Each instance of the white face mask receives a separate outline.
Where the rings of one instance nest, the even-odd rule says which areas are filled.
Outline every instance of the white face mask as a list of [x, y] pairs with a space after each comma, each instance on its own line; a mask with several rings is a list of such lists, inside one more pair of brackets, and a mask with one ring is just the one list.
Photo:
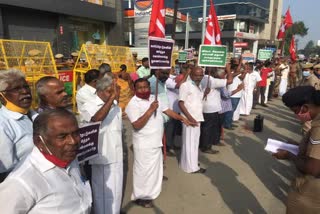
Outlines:
[[307, 77], [310, 76], [310, 71], [306, 70], [305, 69], [302, 73], [303, 77]]

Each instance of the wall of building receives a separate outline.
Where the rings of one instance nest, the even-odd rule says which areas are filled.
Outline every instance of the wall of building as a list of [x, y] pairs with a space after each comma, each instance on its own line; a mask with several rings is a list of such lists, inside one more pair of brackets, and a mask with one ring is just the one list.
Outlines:
[[[60, 7], [50, 7], [49, 3], [55, 2], [59, 3], [60, 1], [47, 0], [46, 9], [42, 3], [39, 5], [34, 5], [35, 9], [31, 9], [29, 4], [21, 1], [10, 0], [10, 5], [4, 1], [5, 4], [0, 5], [0, 38], [11, 39], [26, 40], [47, 41], [51, 43], [54, 53], [61, 53], [68, 57], [71, 51], [79, 50], [82, 44], [89, 42], [96, 43], [95, 39], [93, 38], [93, 34], [98, 33], [101, 37], [99, 44], [124, 45], [123, 20], [122, 1], [110, 0], [104, 0], [103, 3], [108, 5], [108, 7], [78, 0], [73, 7], [76, 10], [71, 13], [66, 10], [51, 12], [55, 9], [60, 9]], [[107, 16], [93, 15], [102, 12], [107, 14], [110, 8], [113, 10]], [[75, 11], [79, 12], [77, 16], [71, 16]], [[112, 15], [112, 19], [107, 19], [110, 14]], [[80, 13], [80, 9], [87, 12]], [[38, 2], [35, 0], [30, 0], [30, 2]], [[20, 8], [16, 5], [25, 6]], [[88, 17], [91, 13], [92, 17]], [[98, 17], [100, 19], [93, 19]]]
[[260, 43], [261, 45], [265, 44], [267, 46], [272, 46], [276, 44], [276, 40], [277, 32], [278, 32], [281, 21], [282, 14], [282, 10], [283, 0], [274, 0], [270, 1], [270, 7], [268, 23], [265, 24], [259, 36], [261, 41]]

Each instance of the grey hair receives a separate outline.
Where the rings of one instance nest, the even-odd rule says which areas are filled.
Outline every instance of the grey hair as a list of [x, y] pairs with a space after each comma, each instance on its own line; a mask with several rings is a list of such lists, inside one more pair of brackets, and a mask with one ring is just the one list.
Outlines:
[[41, 99], [41, 97], [45, 95], [47, 92], [47, 87], [46, 87], [49, 82], [53, 80], [57, 80], [57, 81], [59, 80], [55, 77], [51, 76], [47, 76], [40, 78], [36, 83], [36, 89], [38, 97]]
[[4, 70], [0, 71], [0, 91], [2, 91], [6, 90], [8, 86], [14, 82], [15, 82], [19, 79], [25, 79], [25, 75], [20, 70], [14, 69], [7, 69], [9, 70]]
[[113, 82], [113, 78], [111, 76], [107, 75], [105, 75], [105, 76], [97, 81], [96, 86], [96, 90], [98, 91], [102, 91], [111, 86]]

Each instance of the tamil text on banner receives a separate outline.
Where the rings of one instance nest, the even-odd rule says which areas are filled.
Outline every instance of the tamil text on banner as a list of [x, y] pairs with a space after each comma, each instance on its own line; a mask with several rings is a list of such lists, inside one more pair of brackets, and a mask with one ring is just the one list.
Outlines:
[[174, 41], [170, 39], [166, 39], [154, 37], [149, 37], [149, 64], [151, 69], [171, 69], [172, 63], [171, 61], [174, 43]]
[[79, 129], [80, 137], [80, 146], [77, 157], [79, 162], [80, 163], [93, 158], [97, 156], [98, 154], [98, 138], [99, 134], [100, 122], [98, 123], [91, 123], [84, 126]]
[[262, 61], [264, 61], [272, 58], [273, 56], [273, 51], [271, 50], [263, 49], [259, 49], [258, 55], [258, 59]]
[[186, 63], [187, 61], [187, 57], [188, 53], [185, 51], [180, 51], [178, 57], [178, 62], [181, 63]]
[[199, 59], [198, 64], [199, 62], [199, 66], [210, 67], [224, 67], [226, 66], [227, 52], [227, 48], [226, 46], [218, 45], [200, 45], [199, 54]]

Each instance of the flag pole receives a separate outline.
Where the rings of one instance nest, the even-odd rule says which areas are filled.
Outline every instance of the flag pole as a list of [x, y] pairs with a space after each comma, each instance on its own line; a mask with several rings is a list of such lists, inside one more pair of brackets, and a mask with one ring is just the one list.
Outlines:
[[207, 0], [203, 0], [203, 13], [202, 28], [202, 44], [204, 43], [206, 30], [206, 19], [207, 15], [206, 14], [207, 4]]
[[[155, 96], [155, 101], [158, 101], [158, 88], [159, 84], [158, 75], [158, 70], [156, 70], [154, 75], [156, 76], [156, 81]], [[155, 118], [157, 115], [157, 111], [155, 111], [154, 114]]]
[[185, 49], [188, 49], [189, 43], [189, 33], [190, 29], [188, 28], [190, 28], [189, 23], [189, 13], [187, 13], [186, 29], [185, 42]]

